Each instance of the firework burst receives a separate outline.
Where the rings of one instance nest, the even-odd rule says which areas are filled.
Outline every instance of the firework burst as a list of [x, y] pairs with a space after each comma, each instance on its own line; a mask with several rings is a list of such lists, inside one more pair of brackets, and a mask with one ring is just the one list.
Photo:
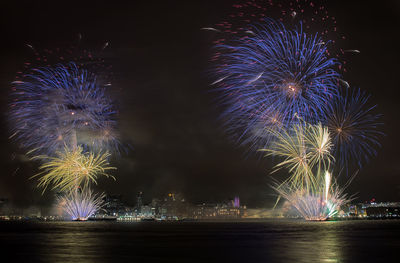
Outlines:
[[308, 35], [304, 33], [301, 26], [294, 30], [287, 30], [283, 24], [266, 18], [263, 26], [255, 26], [252, 31], [254, 35], [245, 39], [239, 39], [231, 45], [217, 45], [218, 49], [223, 50], [221, 57], [221, 63], [217, 66], [218, 84], [222, 93], [221, 102], [227, 107], [223, 115], [226, 122], [226, 126], [230, 129], [239, 131], [240, 142], [251, 143], [255, 149], [267, 147], [270, 141], [268, 136], [264, 133], [259, 137], [260, 128], [267, 129], [283, 127], [287, 128], [301, 120], [310, 123], [317, 123], [321, 116], [325, 114], [328, 102], [337, 95], [338, 74], [333, 68], [338, 64], [336, 60], [326, 56], [327, 46], [317, 35]]
[[334, 155], [338, 163], [342, 167], [347, 167], [348, 163], [353, 163], [361, 169], [363, 163], [368, 162], [370, 158], [377, 154], [376, 148], [380, 146], [379, 139], [383, 134], [379, 129], [382, 125], [381, 120], [381, 115], [374, 113], [375, 106], [368, 106], [369, 95], [359, 89], [346, 89], [341, 96], [335, 98], [334, 102], [328, 110], [324, 123], [329, 129], [334, 145]]
[[32, 158], [44, 162], [38, 169], [43, 170], [32, 178], [38, 177], [39, 179], [38, 187], [43, 188], [44, 192], [50, 185], [52, 189], [57, 189], [60, 191], [70, 191], [77, 188], [81, 185], [87, 188], [90, 182], [96, 183], [98, 177], [101, 176], [115, 178], [107, 173], [115, 168], [110, 166], [108, 159], [110, 155], [108, 152], [100, 152], [96, 154], [92, 152], [83, 152], [83, 148], [79, 146], [71, 149], [66, 146], [63, 151], [59, 151], [56, 153], [57, 157], [45, 156], [41, 155]]
[[282, 197], [286, 199], [306, 220], [315, 220], [320, 221], [325, 220], [335, 215], [340, 207], [350, 201], [346, 194], [343, 193], [352, 179], [349, 180], [345, 187], [340, 188], [336, 181], [328, 171], [335, 160], [331, 154], [334, 146], [332, 142], [328, 128], [321, 124], [313, 125], [304, 123], [295, 125], [288, 131], [272, 132], [277, 137], [272, 144], [271, 148], [263, 150], [269, 155], [276, 156], [284, 159], [276, 165], [276, 170], [283, 168], [287, 168], [291, 176], [281, 183], [274, 181], [273, 189]]
[[[336, 57], [345, 62], [345, 51], [336, 45], [347, 39], [339, 29], [336, 18], [329, 12], [329, 8], [324, 1], [294, 0], [289, 0], [285, 1], [279, 0], [252, 0], [252, 1], [233, 3], [231, 12], [225, 20], [221, 21], [214, 25], [215, 28], [205, 27], [204, 30], [208, 30], [217, 36], [216, 44], [225, 44], [230, 42], [234, 38], [246, 39], [254, 35], [253, 28], [249, 25], [257, 23], [263, 23], [266, 17], [272, 18], [278, 20], [286, 25], [296, 25], [301, 22], [307, 31], [319, 32], [323, 40], [321, 43], [329, 41], [333, 41], [328, 54]], [[211, 58], [212, 61], [217, 61], [221, 58], [221, 53], [217, 51]], [[347, 71], [341, 66], [339, 66], [340, 70]]]
[[328, 130], [328, 128], [324, 127], [320, 123], [316, 125], [306, 124], [299, 124], [293, 125], [289, 131], [284, 130], [280, 131], [269, 131], [276, 137], [269, 148], [260, 150], [268, 153], [266, 156], [274, 156], [284, 159], [275, 166], [275, 171], [283, 168], [287, 168], [291, 176], [285, 181], [297, 187], [298, 185], [309, 187], [316, 184], [321, 174], [321, 170], [329, 169], [330, 165], [334, 160], [331, 154], [332, 145], [330, 136]]
[[86, 221], [89, 217], [94, 215], [96, 211], [100, 210], [104, 202], [104, 194], [94, 194], [89, 188], [85, 187], [80, 191], [71, 191], [57, 198], [57, 206], [66, 214], [73, 220], [82, 221]]
[[78, 69], [74, 63], [69, 64], [31, 70], [29, 74], [24, 75], [20, 80], [13, 82], [13, 89], [10, 116], [12, 124], [12, 137], [21, 143], [21, 147], [37, 153], [51, 155], [58, 151], [63, 149], [65, 144], [74, 148], [77, 144], [98, 149], [113, 146], [115, 150], [119, 145], [115, 128], [117, 113], [111, 100], [106, 96], [104, 87], [98, 82], [96, 76], [82, 69]]
[[348, 184], [341, 189], [333, 179], [330, 173], [326, 171], [324, 176], [318, 176], [319, 179], [313, 187], [307, 189], [301, 186], [295, 186], [286, 182], [282, 184], [276, 183], [273, 187], [277, 193], [288, 201], [299, 213], [305, 220], [320, 221], [324, 221], [338, 213], [339, 208], [352, 200], [343, 193]]

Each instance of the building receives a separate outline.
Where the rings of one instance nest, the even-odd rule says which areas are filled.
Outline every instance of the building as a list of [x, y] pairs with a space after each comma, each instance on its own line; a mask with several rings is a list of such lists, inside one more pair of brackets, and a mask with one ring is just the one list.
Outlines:
[[[106, 216], [116, 217], [118, 220], [129, 221], [152, 220], [171, 220], [194, 219], [214, 219], [218, 220], [227, 219], [239, 219], [247, 216], [246, 210], [246, 206], [240, 206], [240, 200], [238, 196], [225, 202], [216, 204], [207, 204], [205, 203], [194, 206], [186, 202], [185, 198], [180, 193], [169, 193], [162, 199], [153, 198], [150, 204], [143, 204], [143, 192], [138, 192], [135, 207], [131, 208], [125, 205], [120, 195], [110, 195], [106, 197], [104, 209]], [[102, 212], [97, 215], [102, 217]]]
[[135, 211], [138, 216], [141, 212], [141, 209], [143, 205], [143, 192], [141, 191], [137, 193], [136, 202]]
[[400, 202], [384, 202], [376, 203], [374, 199], [369, 202], [354, 204], [349, 204], [343, 207], [339, 217], [362, 218], [400, 218]]
[[131, 212], [131, 210], [122, 200], [122, 195], [108, 195], [104, 198], [105, 203], [103, 207], [103, 211], [106, 215], [111, 216], [121, 216], [125, 215], [130, 212]]
[[234, 200], [234, 206], [235, 208], [239, 208], [240, 206], [240, 201], [239, 197], [235, 197]]
[[366, 208], [366, 213], [368, 217], [373, 218], [400, 218], [400, 203], [398, 202], [384, 202], [380, 203], [373, 203], [369, 204]]
[[181, 194], [173, 193], [168, 193], [161, 203], [159, 209], [159, 215], [161, 219], [172, 220], [187, 218], [191, 216], [190, 209], [190, 207], [183, 196]]
[[4, 215], [9, 214], [8, 199], [4, 198], [0, 198], [0, 215]]
[[215, 204], [208, 204], [204, 203], [195, 206], [193, 210], [192, 217], [195, 219], [214, 219], [219, 220], [228, 219], [239, 219], [247, 215], [245, 206], [240, 206], [239, 196], [233, 199], [226, 202]]
[[150, 205], [144, 205], [141, 207], [140, 214], [138, 215], [140, 218], [144, 218], [146, 219], [151, 218], [155, 218], [156, 215], [155, 208]]
[[210, 204], [202, 203], [204, 204], [200, 204], [196, 205], [193, 209], [192, 216], [194, 219], [209, 219], [216, 218], [217, 214], [216, 209], [217, 205], [215, 204]]

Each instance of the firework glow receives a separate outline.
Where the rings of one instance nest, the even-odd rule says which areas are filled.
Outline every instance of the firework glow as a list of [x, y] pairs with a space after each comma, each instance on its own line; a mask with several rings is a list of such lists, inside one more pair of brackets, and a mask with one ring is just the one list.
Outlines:
[[[334, 215], [339, 207], [348, 201], [343, 191], [346, 187], [340, 188], [331, 174], [336, 164], [341, 170], [346, 169], [351, 160], [356, 162], [358, 168], [376, 153], [375, 149], [379, 144], [379, 116], [373, 113], [374, 106], [370, 107], [366, 106], [368, 98], [363, 91], [351, 88], [349, 83], [342, 78], [341, 73], [346, 72], [344, 54], [361, 54], [358, 49], [343, 49], [334, 47], [337, 40], [346, 38], [338, 32], [335, 17], [329, 15], [324, 5], [306, 1], [291, 1], [283, 2], [256, 0], [232, 6], [237, 10], [230, 15], [229, 21], [224, 21], [212, 27], [201, 28], [221, 37], [215, 41], [215, 51], [211, 61], [215, 62], [213, 88], [220, 94], [219, 101], [224, 108], [222, 116], [228, 134], [233, 135], [237, 143], [248, 146], [249, 151], [266, 152], [266, 156], [273, 157], [279, 160], [271, 173], [285, 168], [288, 172], [287, 178], [273, 186], [280, 196], [286, 198], [307, 220], [324, 220]], [[279, 16], [279, 21], [270, 18], [274, 13]], [[312, 33], [311, 28], [318, 29], [320, 33]]]
[[295, 187], [294, 185], [287, 182], [283, 183], [276, 183], [273, 187], [277, 193], [288, 201], [299, 213], [305, 220], [320, 221], [324, 221], [336, 215], [341, 207], [352, 200], [343, 192], [347, 187], [340, 188], [336, 182], [333, 179], [330, 173], [326, 171], [324, 176], [320, 176], [314, 187], [307, 189], [300, 186]]
[[[225, 31], [218, 28], [215, 33], [225, 32], [239, 35], [245, 31], [248, 35], [241, 37], [237, 36], [230, 40], [216, 41], [216, 55], [211, 59], [217, 63], [215, 71], [218, 78], [212, 84], [221, 93], [220, 102], [226, 108], [222, 115], [229, 134], [236, 135], [237, 142], [248, 145], [250, 150], [266, 152], [266, 156], [282, 159], [275, 166], [272, 173], [282, 169], [287, 169], [289, 177], [273, 186], [280, 196], [289, 201], [306, 220], [324, 220], [335, 215], [340, 207], [349, 201], [343, 192], [346, 187], [340, 188], [330, 173], [337, 163], [342, 170], [351, 158], [355, 159], [360, 168], [362, 161], [368, 161], [369, 157], [376, 154], [375, 147], [379, 145], [378, 138], [379, 116], [372, 113], [373, 107], [366, 107], [368, 97], [362, 91], [350, 92], [350, 86], [338, 72], [342, 69], [346, 71], [338, 61], [330, 56], [330, 41], [317, 34], [304, 33], [302, 20], [294, 29], [288, 29], [280, 22], [263, 17], [261, 23], [244, 26], [236, 32], [230, 31], [234, 27], [231, 23], [219, 24]], [[302, 15], [294, 4], [290, 14], [293, 19]], [[344, 84], [346, 88], [345, 95], [341, 94]], [[327, 29], [322, 34], [325, 38], [328, 34]]]
[[[319, 32], [322, 38], [318, 44], [322, 45], [330, 41], [334, 44], [330, 48], [328, 54], [339, 58], [345, 62], [345, 53], [349, 50], [344, 50], [337, 45], [347, 38], [338, 28], [336, 17], [330, 13], [325, 1], [291, 0], [284, 1], [276, 0], [252, 0], [245, 3], [236, 3], [232, 5], [232, 9], [228, 19], [220, 22], [209, 28], [209, 30], [214, 32], [219, 38], [214, 42], [217, 44], [229, 43], [233, 37], [245, 39], [255, 34], [252, 27], [248, 25], [264, 22], [266, 17], [272, 18], [287, 25], [295, 25], [301, 22], [304, 26], [305, 30]], [[217, 51], [211, 59], [211, 61], [217, 61], [222, 54]], [[347, 71], [343, 66], [339, 66], [340, 70]]]
[[[20, 72], [16, 79], [12, 84], [11, 100], [9, 114], [12, 130], [11, 139], [15, 139], [33, 160], [40, 160], [39, 172], [30, 178], [38, 178], [37, 188], [56, 190], [64, 194], [58, 200], [59, 206], [75, 220], [85, 220], [97, 210], [102, 203], [103, 195], [94, 195], [89, 188], [90, 183], [96, 183], [99, 176], [115, 178], [108, 173], [115, 168], [110, 165], [109, 160], [112, 152], [119, 152], [120, 144], [116, 125], [117, 111], [114, 104], [106, 91], [106, 87], [111, 85], [107, 74], [98, 76], [84, 68], [84, 65], [95, 70], [101, 63], [96, 59], [92, 59], [92, 55], [89, 53], [81, 57], [78, 63], [59, 64], [34, 67], [32, 63], [25, 63], [25, 73]], [[37, 64], [50, 63], [51, 57], [58, 56], [64, 62], [64, 57], [49, 50], [45, 50], [45, 55], [39, 53], [31, 44], [27, 46], [35, 52]], [[89, 61], [83, 61], [83, 57], [89, 57]]]
[[31, 70], [20, 79], [13, 82], [12, 100], [10, 114], [12, 126], [12, 134], [10, 138], [14, 138], [21, 144], [22, 148], [41, 154], [52, 155], [56, 152], [63, 149], [66, 143], [70, 148], [78, 144], [87, 147], [92, 147], [96, 149], [115, 149], [118, 145], [118, 137], [115, 130], [117, 113], [110, 99], [106, 96], [104, 87], [97, 81], [97, 77], [84, 69], [79, 69], [73, 62], [66, 65], [59, 65], [55, 67], [47, 67]]
[[379, 139], [384, 134], [378, 129], [382, 126], [381, 115], [373, 112], [377, 105], [368, 106], [369, 95], [357, 88], [343, 90], [341, 96], [337, 96], [329, 109], [324, 122], [327, 126], [331, 135], [334, 146], [334, 155], [338, 163], [342, 167], [352, 163], [356, 164], [357, 168], [361, 168], [363, 164], [369, 161], [369, 159], [377, 154], [376, 148], [380, 146]]
[[266, 156], [274, 156], [284, 159], [276, 165], [274, 172], [285, 167], [291, 175], [287, 180], [288, 183], [298, 187], [300, 185], [308, 187], [317, 183], [315, 182], [319, 179], [314, 176], [320, 177], [322, 170], [329, 169], [330, 165], [334, 160], [331, 154], [332, 144], [328, 129], [320, 123], [316, 125], [304, 124], [295, 124], [290, 131], [270, 131], [276, 138], [273, 142], [270, 148], [260, 150], [268, 153]]
[[89, 183], [96, 183], [99, 176], [112, 177], [115, 181], [115, 179], [112, 175], [108, 174], [109, 171], [117, 168], [110, 166], [108, 159], [110, 155], [108, 152], [101, 152], [97, 153], [89, 152], [84, 152], [82, 147], [79, 146], [72, 149], [65, 147], [63, 151], [58, 151], [55, 157], [41, 155], [33, 157], [34, 160], [39, 160], [43, 162], [39, 168], [42, 171], [32, 177], [38, 177], [38, 187], [43, 188], [44, 192], [50, 185], [51, 189], [56, 189], [60, 191], [70, 191], [77, 188], [81, 185], [84, 187], [88, 187]]
[[[245, 39], [238, 39], [231, 45], [217, 45], [216, 48], [221, 51], [220, 63], [216, 66], [218, 89], [222, 93], [220, 101], [226, 108], [223, 116], [229, 131], [238, 131], [241, 143], [250, 144], [253, 148], [258, 149], [267, 147], [269, 142], [268, 129], [280, 130], [282, 127], [287, 128], [296, 123], [301, 119], [309, 123], [316, 123], [325, 114], [327, 102], [337, 95], [339, 74], [333, 69], [339, 64], [335, 59], [329, 58], [326, 54], [328, 43], [321, 44], [321, 40], [318, 36], [304, 33], [301, 24], [295, 29], [286, 29], [284, 25], [273, 20], [265, 19], [263, 25], [258, 25], [253, 28], [254, 35], [250, 36]], [[265, 132], [259, 132], [260, 128]]]
[[95, 215], [96, 211], [100, 210], [104, 202], [104, 194], [94, 194], [89, 188], [85, 187], [80, 191], [72, 191], [68, 192], [57, 198], [57, 205], [63, 212], [69, 216], [71, 220], [82, 221], [86, 221], [89, 217]]
[[345, 187], [340, 188], [329, 171], [335, 160], [331, 154], [333, 148], [333, 144], [328, 129], [320, 123], [316, 125], [306, 124], [296, 124], [291, 130], [287, 131], [276, 132], [273, 134], [277, 137], [270, 149], [262, 149], [267, 152], [267, 156], [275, 156], [284, 159], [276, 165], [275, 170], [286, 168], [291, 176], [282, 182], [274, 181], [273, 189], [282, 197], [288, 201], [299, 213], [301, 216], [307, 220], [323, 221], [333, 216], [337, 213], [339, 208], [350, 201], [343, 192], [351, 180], [348, 183]]
[[[283, 198], [306, 220], [323, 221], [337, 215], [341, 208], [353, 199], [344, 192], [353, 177], [342, 187], [337, 180], [343, 169], [348, 172], [360, 169], [376, 155], [380, 144], [382, 116], [375, 113], [376, 105], [370, 105], [369, 95], [360, 89], [351, 87], [356, 81], [347, 77], [348, 58], [370, 53], [366, 45], [357, 46], [354, 42], [344, 44], [345, 37], [338, 29], [336, 18], [327, 9], [329, 5], [323, 1], [299, 0], [248, 0], [230, 4], [233, 10], [225, 10], [226, 3], [211, 6], [216, 10], [223, 8], [221, 15], [225, 21], [194, 23], [199, 33], [212, 38], [211, 67], [208, 81], [216, 103], [221, 109], [220, 119], [227, 134], [248, 153], [271, 158], [274, 162], [271, 171], [274, 177], [281, 173], [283, 178], [273, 179], [272, 187], [278, 196], [275, 206]], [[95, 52], [89, 47], [97, 37], [88, 38], [80, 33], [82, 23], [65, 24], [73, 27], [62, 32], [76, 32], [77, 44], [65, 43], [60, 37], [29, 33], [32, 39], [24, 38], [23, 47], [28, 54], [12, 82], [7, 114], [11, 129], [9, 138], [15, 141], [26, 155], [16, 157], [18, 153], [13, 153], [12, 161], [36, 161], [38, 172], [28, 174], [41, 192], [56, 191], [57, 207], [72, 220], [86, 221], [104, 205], [105, 194], [95, 194], [90, 188], [104, 177], [114, 179], [111, 156], [118, 155], [123, 147], [117, 125], [119, 112], [115, 98], [113, 78], [126, 75], [118, 82], [121, 86], [133, 84], [134, 88], [125, 93], [123, 100], [133, 99], [128, 114], [122, 116], [124, 132], [140, 144], [138, 154], [144, 154], [136, 161], [121, 159], [126, 166], [122, 173], [150, 169], [142, 174], [154, 179], [157, 174], [172, 174], [171, 180], [182, 180], [169, 166], [179, 162], [162, 159], [162, 166], [149, 168], [146, 158], [163, 158], [167, 156], [150, 150], [149, 143], [155, 143], [168, 151], [176, 135], [198, 121], [201, 125], [210, 119], [190, 104], [201, 87], [200, 82], [189, 90], [180, 93], [180, 84], [171, 90], [161, 92], [151, 86], [171, 87], [158, 82], [175, 80], [187, 72], [171, 68], [186, 62], [181, 56], [196, 49], [188, 47], [165, 51], [177, 42], [189, 38], [182, 34], [193, 26], [189, 24], [184, 28], [167, 23], [167, 32], [179, 28], [165, 43], [163, 35], [154, 34], [154, 18], [150, 16], [150, 20], [142, 21], [147, 30], [136, 31], [147, 41], [126, 47], [132, 41], [116, 41], [117, 52], [111, 52], [116, 35], [102, 35]], [[117, 68], [134, 69], [131, 74], [113, 74], [111, 61], [117, 62]], [[145, 68], [152, 63], [158, 67], [160, 80], [147, 82], [155, 74]], [[166, 48], [157, 53], [147, 42], [161, 44]], [[49, 49], [42, 49], [39, 39], [49, 42]], [[136, 218], [142, 218], [146, 211], [137, 209]], [[142, 56], [134, 58], [142, 46], [146, 49]], [[138, 196], [138, 208], [142, 205], [142, 191]], [[189, 146], [199, 152], [197, 141]], [[215, 167], [206, 161], [203, 169]], [[188, 108], [193, 115], [180, 114]], [[182, 159], [180, 163], [187, 167], [188, 161]], [[156, 129], [166, 123], [168, 129]], [[167, 60], [159, 54], [168, 52]], [[165, 13], [154, 10], [157, 17]], [[180, 158], [181, 154], [170, 154], [174, 158]], [[235, 201], [234, 208], [240, 208], [240, 203]], [[202, 46], [203, 41], [191, 41]], [[160, 113], [170, 115], [165, 120]], [[211, 146], [220, 145], [209, 140]], [[134, 126], [141, 129], [132, 133]], [[242, 170], [234, 169], [240, 176]], [[173, 121], [180, 121], [179, 125], [174, 125]], [[161, 63], [154, 58], [166, 60]], [[193, 77], [189, 72], [187, 81]], [[85, 39], [91, 40], [83, 46]], [[207, 4], [198, 11], [204, 11]], [[340, 10], [340, 4], [333, 11]], [[179, 13], [186, 14], [182, 8]], [[163, 94], [168, 96], [159, 100]]]

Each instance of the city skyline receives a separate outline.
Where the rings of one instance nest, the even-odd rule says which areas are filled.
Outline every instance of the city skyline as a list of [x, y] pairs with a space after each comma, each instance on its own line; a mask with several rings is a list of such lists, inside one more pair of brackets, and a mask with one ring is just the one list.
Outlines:
[[399, 60], [400, 0], [176, 0], [90, 1], [19, 0], [2, 2], [0, 10], [0, 168], [0, 238], [1, 258], [15, 262], [139, 262], [143, 263], [284, 262], [308, 263], [317, 262], [397, 262], [400, 232], [400, 168], [398, 164], [400, 144], [399, 85]]
[[[211, 43], [214, 37], [200, 28], [217, 23], [220, 16], [226, 15], [231, 5], [229, 1], [220, 1], [209, 10], [209, 2], [190, 4], [177, 1], [172, 4], [160, 3], [158, 8], [153, 8], [151, 4], [139, 3], [129, 17], [119, 21], [118, 16], [99, 7], [82, 4], [82, 13], [91, 8], [96, 9], [95, 19], [82, 17], [68, 24], [58, 23], [56, 17], [68, 17], [72, 8], [63, 10], [54, 15], [51, 5], [37, 6], [33, 3], [27, 4], [34, 10], [41, 9], [42, 17], [38, 18], [28, 8], [17, 18], [12, 15], [19, 6], [9, 3], [4, 10], [10, 10], [3, 16], [9, 25], [2, 34], [8, 40], [3, 43], [1, 69], [2, 110], [6, 111], [8, 93], [16, 72], [21, 69], [20, 65], [32, 56], [31, 49], [25, 45], [31, 44], [38, 49], [54, 48], [76, 42], [80, 35], [85, 46], [90, 49], [101, 48], [106, 43], [105, 55], [113, 62], [117, 92], [116, 98], [120, 103], [120, 124], [123, 141], [132, 147], [127, 153], [122, 153], [120, 160], [112, 160], [119, 169], [113, 174], [118, 181], [99, 180], [99, 189], [128, 196], [131, 203], [135, 198], [128, 193], [141, 190], [151, 194], [173, 191], [183, 192], [193, 202], [204, 200], [208, 202], [221, 200], [227, 196], [239, 195], [250, 207], [273, 207], [276, 196], [268, 186], [272, 182], [269, 175], [274, 161], [254, 155], [248, 155], [245, 147], [239, 147], [225, 135], [219, 119], [220, 108], [214, 104], [214, 94], [210, 90], [211, 79], [208, 74]], [[330, 12], [336, 14], [340, 30], [347, 36], [346, 47], [359, 49], [362, 54], [349, 56], [347, 80], [353, 85], [373, 93], [371, 100], [383, 114], [385, 136], [376, 158], [362, 168], [347, 190], [351, 194], [356, 193], [360, 201], [373, 199], [395, 201], [400, 199], [398, 169], [396, 161], [399, 142], [396, 136], [397, 115], [396, 110], [397, 96], [394, 60], [398, 55], [391, 33], [399, 23], [395, 15], [386, 15], [399, 9], [397, 1], [389, 1], [379, 5], [360, 5], [356, 2], [346, 3], [346, 10], [341, 10], [343, 3], [329, 3]], [[1, 164], [4, 168], [0, 183], [0, 194], [22, 207], [34, 204], [48, 206], [53, 203], [53, 195], [35, 190], [36, 181], [28, 179], [38, 167], [37, 163], [28, 162], [22, 151], [8, 139], [8, 129], [2, 129], [1, 145], [6, 150], [2, 152]], [[32, 21], [32, 28], [18, 28], [27, 21]], [[2, 127], [8, 127], [7, 118], [3, 114], [1, 121]], [[158, 21], [145, 15], [154, 12], [158, 15]], [[373, 22], [369, 18], [373, 12], [379, 19]], [[102, 29], [95, 27], [95, 21], [100, 21]], [[357, 18], [350, 16], [355, 12], [361, 13]], [[168, 21], [161, 26], [160, 20]], [[120, 8], [116, 4], [111, 10]], [[347, 175], [341, 174], [339, 181]], [[46, 23], [52, 19], [55, 23]], [[49, 36], [48, 32], [57, 32]]]

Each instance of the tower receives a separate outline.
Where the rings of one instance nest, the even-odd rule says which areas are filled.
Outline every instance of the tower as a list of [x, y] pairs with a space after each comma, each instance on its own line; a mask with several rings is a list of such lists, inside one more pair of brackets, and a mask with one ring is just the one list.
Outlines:
[[143, 192], [141, 191], [139, 191], [137, 195], [136, 202], [136, 209], [135, 209], [137, 214], [139, 214], [141, 212], [141, 208], [143, 204]]
[[235, 208], [239, 208], [240, 206], [240, 201], [239, 197], [235, 197], [234, 200], [234, 206]]

